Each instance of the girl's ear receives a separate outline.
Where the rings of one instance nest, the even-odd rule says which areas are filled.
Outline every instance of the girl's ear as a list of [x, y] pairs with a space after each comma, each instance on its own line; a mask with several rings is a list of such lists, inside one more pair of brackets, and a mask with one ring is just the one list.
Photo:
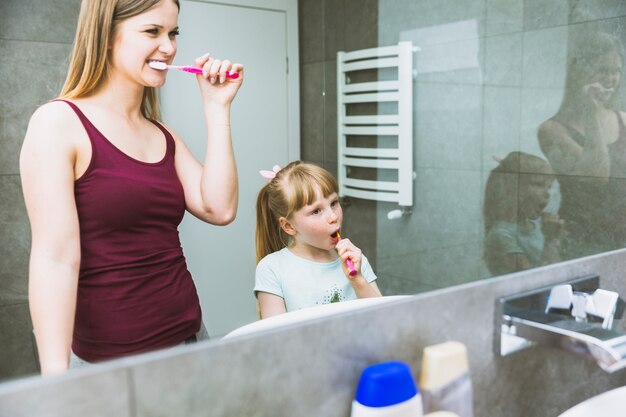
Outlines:
[[287, 234], [291, 236], [295, 236], [297, 232], [294, 226], [284, 217], [280, 217], [279, 220], [280, 226], [283, 231]]

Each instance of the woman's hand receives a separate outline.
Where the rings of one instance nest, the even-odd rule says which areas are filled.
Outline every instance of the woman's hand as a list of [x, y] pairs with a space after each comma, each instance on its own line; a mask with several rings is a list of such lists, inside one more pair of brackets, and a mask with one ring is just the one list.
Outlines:
[[[202, 69], [204, 73], [196, 75], [201, 92], [205, 104], [215, 104], [225, 106], [230, 105], [243, 82], [244, 71], [242, 64], [233, 64], [228, 60], [222, 60], [214, 58], [209, 53], [195, 59], [195, 66]], [[226, 75], [227, 70], [230, 74], [237, 73], [238, 78], [227, 78]]]
[[608, 102], [615, 91], [613, 88], [605, 88], [600, 82], [595, 82], [590, 84], [583, 86], [584, 97], [588, 98], [589, 102], [585, 104], [593, 109], [598, 109], [605, 108]]

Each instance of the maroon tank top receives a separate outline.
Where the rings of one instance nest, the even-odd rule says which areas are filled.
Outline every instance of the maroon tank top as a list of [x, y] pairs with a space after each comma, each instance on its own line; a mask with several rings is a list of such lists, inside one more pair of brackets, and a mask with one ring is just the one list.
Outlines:
[[81, 260], [72, 351], [86, 361], [98, 361], [178, 344], [195, 334], [201, 326], [201, 311], [196, 289], [186, 264], [179, 238], [178, 227], [185, 213], [184, 193], [174, 166], [175, 143], [170, 133], [157, 122], [152, 121], [163, 133], [167, 151], [161, 161], [153, 163], [139, 161], [125, 154], [105, 138], [74, 103], [68, 102], [84, 126], [91, 142], [92, 156], [87, 170], [75, 183], [75, 196], [80, 228]]

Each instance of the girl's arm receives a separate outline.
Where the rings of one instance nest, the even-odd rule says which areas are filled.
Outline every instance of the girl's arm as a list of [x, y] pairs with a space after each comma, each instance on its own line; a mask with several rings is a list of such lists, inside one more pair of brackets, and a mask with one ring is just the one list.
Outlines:
[[76, 158], [76, 149], [71, 142], [70, 126], [78, 121], [68, 113], [69, 108], [64, 103], [49, 103], [36, 111], [29, 124], [20, 156], [20, 171], [24, 196], [30, 222], [32, 237], [29, 271], [29, 303], [37, 344], [42, 374], [56, 373], [68, 369], [75, 313], [78, 277], [80, 261], [80, 244], [78, 219], [74, 198], [74, 165]]
[[283, 298], [273, 294], [260, 291], [257, 294], [259, 305], [261, 319], [264, 319], [273, 316], [285, 313], [287, 312], [285, 304]]
[[354, 277], [350, 277], [350, 282], [358, 298], [382, 297], [382, 295], [375, 281], [371, 282], [367, 282], [367, 280], [359, 273]]
[[[358, 298], [380, 297], [382, 295], [375, 281], [370, 283], [366, 279], [362, 274], [362, 251], [357, 247], [348, 239], [341, 239], [337, 244], [336, 249], [342, 261], [342, 265], [343, 271], [355, 291]], [[349, 275], [351, 271], [347, 264], [348, 257], [351, 259], [357, 272], [357, 274], [353, 276]]]
[[[231, 65], [229, 61], [218, 61], [207, 55], [196, 60], [196, 65], [203, 68], [204, 74], [197, 76], [203, 102], [205, 123], [207, 127], [207, 144], [203, 166], [198, 162], [178, 135], [173, 133], [176, 143], [176, 170], [184, 189], [187, 209], [196, 217], [212, 224], [224, 225], [233, 221], [237, 212], [238, 198], [238, 178], [231, 137], [230, 116], [231, 103], [243, 81], [243, 66], [237, 64]], [[240, 73], [238, 79], [225, 79], [223, 74], [228, 71]]]

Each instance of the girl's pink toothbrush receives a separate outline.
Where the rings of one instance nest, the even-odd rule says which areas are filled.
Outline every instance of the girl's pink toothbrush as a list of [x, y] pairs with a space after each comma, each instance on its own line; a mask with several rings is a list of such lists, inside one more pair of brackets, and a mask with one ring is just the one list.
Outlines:
[[[355, 276], [357, 273], [353, 262], [351, 258], [347, 258], [346, 263], [346, 264], [350, 270], [349, 275], [351, 276]], [[336, 235], [338, 239], [341, 239], [340, 233], [336, 231]]]
[[[148, 64], [151, 68], [159, 70], [175, 69], [191, 73], [198, 74], [202, 74], [202, 69], [200, 68], [189, 66], [181, 66], [169, 65], [159, 61], [152, 61]], [[226, 78], [235, 79], [239, 77], [239, 73], [234, 73], [226, 72]]]

